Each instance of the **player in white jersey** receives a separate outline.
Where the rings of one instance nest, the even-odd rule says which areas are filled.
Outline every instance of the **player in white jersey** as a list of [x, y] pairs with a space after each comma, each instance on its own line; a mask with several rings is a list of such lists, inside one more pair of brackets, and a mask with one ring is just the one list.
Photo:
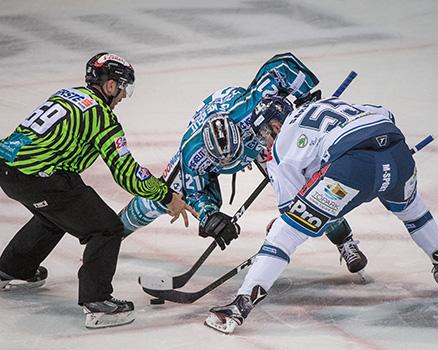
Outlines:
[[[224, 174], [235, 174], [246, 167], [257, 158], [260, 164], [263, 160], [259, 155], [262, 149], [250, 129], [250, 118], [253, 110], [265, 96], [288, 96], [296, 98], [294, 104], [299, 106], [309, 100], [320, 97], [321, 91], [310, 92], [320, 82], [308, 67], [291, 53], [277, 54], [263, 64], [248, 87], [231, 87], [219, 90], [205, 98], [192, 117], [181, 141], [180, 147], [163, 172], [163, 178], [175, 192], [183, 192], [185, 200], [198, 212], [199, 228], [199, 235], [203, 237], [213, 237], [222, 250], [234, 239], [238, 237], [240, 230], [239, 226], [232, 222], [232, 217], [220, 211], [222, 204], [222, 197], [217, 176]], [[327, 236], [337, 247], [350, 272], [355, 273], [364, 269], [367, 263], [367, 257], [359, 250], [358, 241], [353, 240], [352, 231], [346, 220], [340, 221], [327, 228]], [[158, 202], [136, 196], [132, 199], [119, 215], [124, 226], [124, 238], [139, 228], [150, 224], [158, 217], [166, 213], [166, 208]]]
[[330, 98], [307, 104], [286, 115], [282, 113], [290, 103], [286, 100], [268, 98], [263, 100], [252, 116], [253, 130], [269, 149], [271, 155], [267, 165], [270, 179], [277, 196], [277, 200], [281, 215], [274, 222], [234, 301], [228, 305], [211, 308], [206, 325], [224, 333], [231, 333], [237, 325], [241, 325], [255, 305], [266, 297], [268, 291], [286, 267], [295, 249], [310, 237], [320, 237], [327, 227], [361, 204], [378, 198], [384, 206], [402, 220], [415, 243], [432, 259], [434, 277], [438, 284], [438, 226], [417, 191], [415, 163], [402, 133], [395, 125], [392, 113], [380, 106], [349, 104], [336, 98]]

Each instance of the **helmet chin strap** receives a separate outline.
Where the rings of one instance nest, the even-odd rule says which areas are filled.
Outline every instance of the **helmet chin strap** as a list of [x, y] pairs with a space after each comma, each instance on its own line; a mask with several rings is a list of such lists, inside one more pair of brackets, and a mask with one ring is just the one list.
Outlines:
[[99, 89], [101, 92], [105, 97], [107, 101], [106, 101], [111, 108], [114, 108], [113, 103], [116, 98], [117, 97], [124, 92], [122, 90], [121, 88], [117, 86], [117, 93], [114, 95], [113, 96], [108, 94], [107, 89], [104, 88], [104, 84], [100, 84], [102, 85], [99, 85]]
[[111, 108], [112, 108], [116, 107], [113, 105], [114, 100], [120, 95], [121, 95], [123, 91], [122, 90], [121, 88], [117, 87], [117, 93], [113, 96], [109, 96], [108, 98], [108, 102]]
[[279, 134], [275, 132], [272, 128], [271, 126], [271, 130], [270, 134], [274, 141], [277, 136]]
[[[278, 130], [278, 132], [275, 131], [273, 126], [269, 124], [270, 132], [270, 134], [274, 141], [278, 135], [280, 130]], [[281, 127], [283, 123], [279, 121], [278, 122], [280, 123]]]

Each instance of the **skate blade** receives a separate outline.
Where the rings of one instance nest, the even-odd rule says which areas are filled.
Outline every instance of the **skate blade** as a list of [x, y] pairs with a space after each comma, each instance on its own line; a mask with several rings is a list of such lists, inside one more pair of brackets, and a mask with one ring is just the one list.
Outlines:
[[358, 282], [358, 283], [363, 284], [368, 284], [372, 282], [373, 282], [373, 280], [370, 276], [366, 274], [365, 269], [363, 269], [353, 274], [356, 276], [357, 276]]
[[128, 312], [123, 312], [115, 314], [95, 313], [86, 313], [85, 327], [89, 329], [95, 329], [113, 327], [120, 326], [132, 323], [135, 319], [134, 311], [126, 311]]
[[222, 333], [226, 334], [230, 334], [234, 332], [234, 330], [238, 324], [237, 323], [237, 322], [232, 319], [228, 317], [226, 317], [223, 319], [219, 318], [216, 314], [212, 313], [211, 313], [204, 322], [205, 325]]
[[38, 288], [44, 285], [46, 281], [44, 280], [33, 282], [28, 282], [24, 280], [20, 280], [16, 279], [18, 280], [11, 280], [6, 282], [8, 283], [4, 283], [0, 284], [0, 291], [22, 290], [26, 290], [36, 288]]

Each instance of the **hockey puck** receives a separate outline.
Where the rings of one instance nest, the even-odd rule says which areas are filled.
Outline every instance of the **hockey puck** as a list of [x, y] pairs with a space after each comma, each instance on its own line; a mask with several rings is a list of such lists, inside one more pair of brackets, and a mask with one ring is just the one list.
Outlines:
[[158, 305], [165, 304], [165, 300], [160, 298], [155, 298], [150, 300], [150, 304], [154, 305]]

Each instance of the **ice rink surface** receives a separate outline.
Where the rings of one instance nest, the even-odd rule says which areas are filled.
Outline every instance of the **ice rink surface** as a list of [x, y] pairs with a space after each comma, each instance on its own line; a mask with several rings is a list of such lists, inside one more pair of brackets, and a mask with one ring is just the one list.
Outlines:
[[[323, 95], [330, 95], [351, 69], [360, 74], [343, 96], [350, 102], [381, 104], [392, 109], [411, 146], [430, 133], [438, 136], [437, 94], [438, 60], [438, 2], [434, 0], [302, 1], [285, 0], [211, 1], [120, 1], [0, 0], [0, 137], [5, 137], [37, 106], [59, 88], [83, 85], [85, 63], [94, 53], [108, 50], [126, 57], [136, 68], [136, 90], [133, 97], [117, 107], [116, 112], [126, 131], [129, 146], [135, 157], [158, 175], [177, 148], [188, 119], [204, 97], [220, 88], [233, 85], [247, 86], [260, 66], [274, 54], [290, 51], [303, 60], [319, 78]], [[123, 242], [114, 283], [116, 297], [134, 300], [137, 313], [136, 321], [128, 326], [92, 331], [84, 329], [82, 310], [77, 305], [77, 273], [83, 248], [73, 237], [66, 235], [44, 264], [50, 270], [47, 285], [36, 292], [4, 293], [0, 294], [0, 350], [151, 349], [307, 349], [406, 349], [429, 350], [438, 348], [438, 286], [430, 275], [431, 263], [410, 238], [403, 225], [377, 202], [372, 202], [347, 215], [356, 236], [370, 261], [366, 270], [369, 283], [363, 284], [340, 265], [337, 249], [325, 238], [308, 240], [293, 257], [291, 263], [263, 303], [255, 308], [245, 323], [230, 336], [220, 334], [202, 325], [210, 307], [231, 301], [243, 278], [244, 272], [190, 306], [169, 303], [153, 307], [136, 282], [139, 275], [174, 275], [186, 271], [211, 241], [197, 237], [196, 220], [186, 230], [181, 222], [171, 225], [167, 217], [160, 218], [152, 225], [137, 232]], [[268, 188], [241, 219], [242, 236], [223, 252], [215, 251], [184, 290], [193, 291], [200, 289], [256, 252], [263, 241], [265, 224], [276, 214], [273, 192]], [[415, 156], [419, 173], [419, 189], [433, 214], [438, 215], [438, 145], [437, 140]], [[117, 212], [131, 197], [115, 184], [103, 162], [99, 161], [82, 175]], [[0, 250], [30, 217], [27, 211], [2, 193], [0, 197]], [[223, 205], [224, 212], [232, 214], [262, 179], [256, 169], [238, 176], [236, 199], [233, 206]], [[230, 176], [221, 176], [225, 203], [230, 195]]]

